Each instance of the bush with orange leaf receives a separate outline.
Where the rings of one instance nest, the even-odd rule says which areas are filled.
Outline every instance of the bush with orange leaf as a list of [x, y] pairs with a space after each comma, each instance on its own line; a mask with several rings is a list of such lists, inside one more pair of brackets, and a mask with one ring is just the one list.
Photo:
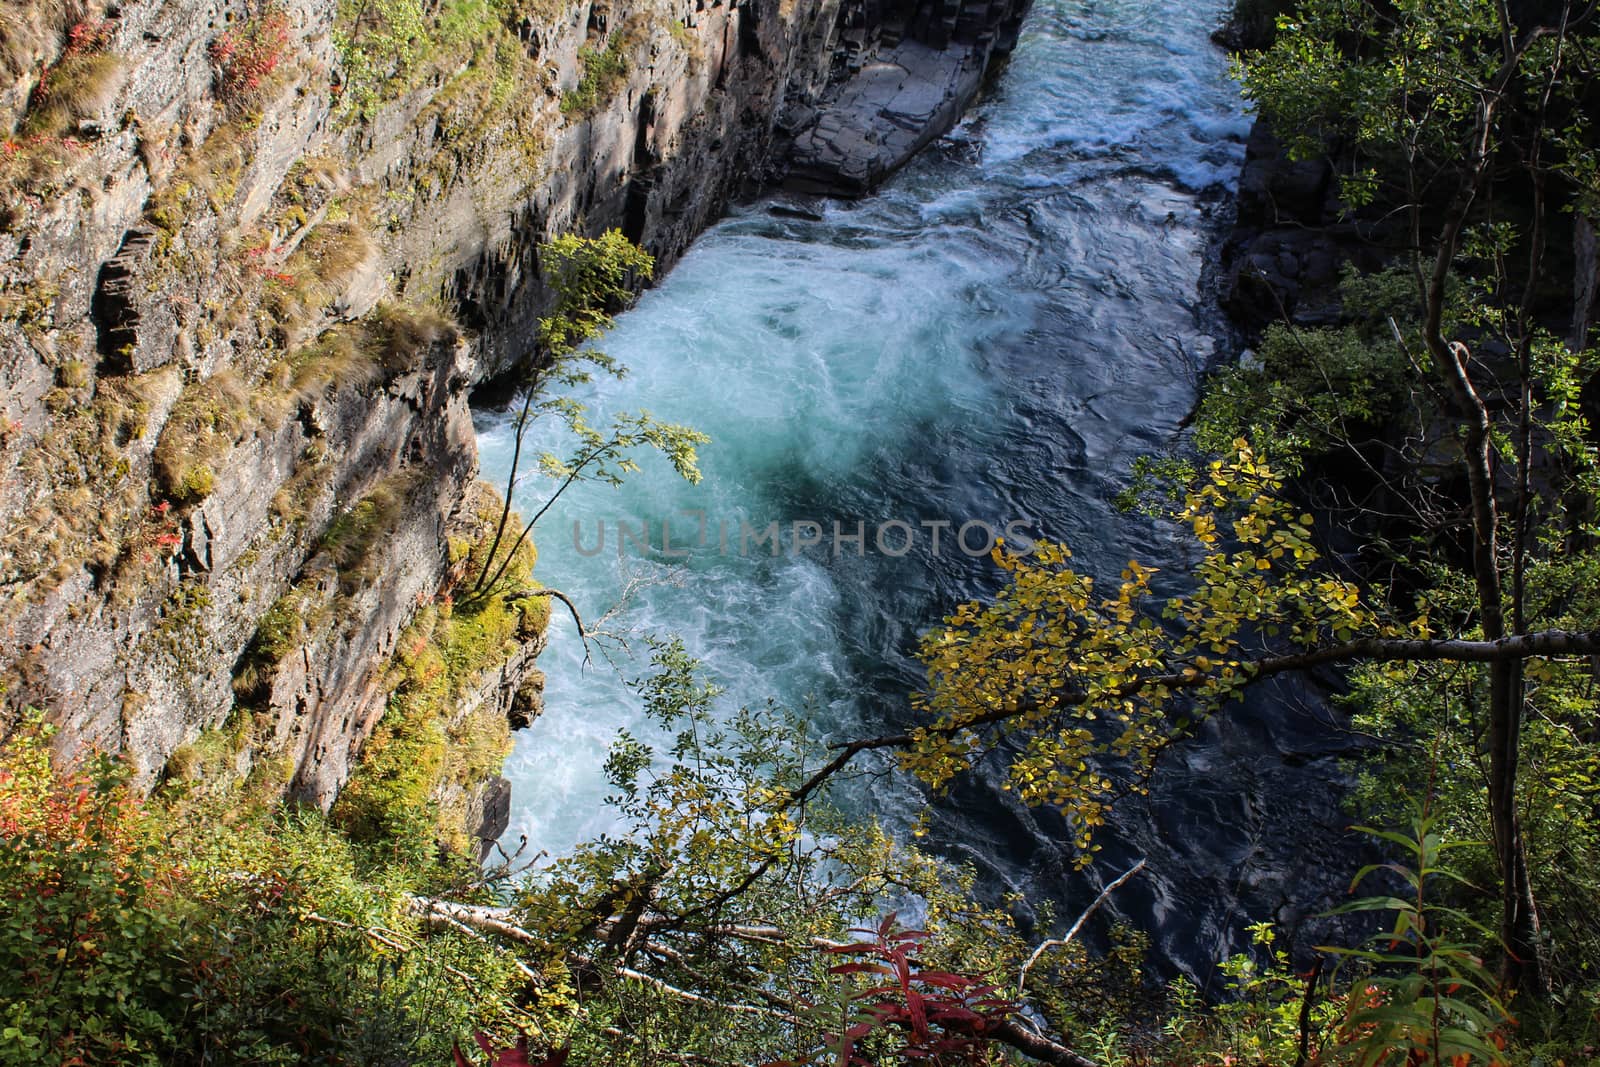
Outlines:
[[0, 752], [0, 1012], [0, 1064], [69, 1062], [79, 1064], [155, 1062], [172, 1035], [169, 1018], [178, 1013], [171, 964], [185, 937], [176, 895], [180, 874], [163, 861], [149, 819], [124, 786], [128, 769], [107, 757], [95, 754], [64, 774], [52, 771], [47, 730], [38, 716], [31, 716]]

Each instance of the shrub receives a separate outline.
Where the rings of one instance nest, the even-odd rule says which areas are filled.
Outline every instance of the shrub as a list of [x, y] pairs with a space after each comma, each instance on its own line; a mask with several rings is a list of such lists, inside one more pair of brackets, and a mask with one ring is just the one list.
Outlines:
[[[509, 723], [492, 707], [461, 715], [462, 697], [530, 636], [543, 631], [550, 607], [546, 598], [511, 600], [499, 592], [476, 598], [453, 602], [448, 596], [422, 610], [401, 637], [391, 667], [388, 709], [361, 753], [359, 766], [332, 809], [336, 822], [359, 841], [387, 841], [416, 856], [432, 851], [437, 842], [462, 853], [475, 844], [465, 838], [458, 811], [441, 811], [438, 800], [447, 784], [472, 788], [499, 771], [510, 748]], [[451, 541], [452, 560], [469, 568], [494, 530], [501, 502], [492, 489], [477, 482], [470, 503], [474, 521], [466, 536]], [[523, 591], [537, 585], [530, 576], [538, 555], [531, 541], [524, 541], [510, 559], [506, 587]], [[457, 579], [464, 585], [474, 574], [464, 568]]]
[[150, 820], [124, 787], [127, 768], [104, 756], [91, 756], [81, 768], [56, 775], [48, 750], [49, 731], [34, 713], [0, 753], [0, 1012], [0, 1063], [156, 1064], [159, 1050], [173, 1040], [172, 1020], [180, 1014], [173, 963], [185, 942], [180, 873], [160, 853]]
[[[241, 795], [182, 787], [141, 802], [126, 788], [127, 768], [106, 757], [92, 757], [75, 769], [53, 762], [42, 717], [31, 712], [0, 750], [0, 1066], [72, 1063], [88, 1067], [225, 1064], [243, 1067], [305, 1063], [448, 1063], [455, 1038], [478, 1031], [516, 1033], [506, 1014], [522, 977], [492, 945], [454, 935], [432, 936], [402, 913], [401, 900], [463, 872], [381, 860], [333, 832], [318, 812], [282, 812]], [[250, 723], [245, 718], [203, 737], [177, 761], [193, 769], [213, 756], [226, 761]]]
[[419, 0], [376, 0], [370, 3], [356, 3], [351, 0], [341, 0], [335, 43], [340, 55], [342, 102], [347, 114], [365, 120], [375, 112], [389, 81], [397, 80], [406, 85], [417, 69], [422, 67], [430, 45], [427, 23]]
[[216, 71], [216, 89], [218, 98], [231, 109], [247, 110], [260, 103], [285, 58], [290, 37], [290, 24], [287, 14], [274, 3], [238, 31], [226, 31], [212, 42], [209, 51], [210, 60]]
[[431, 854], [438, 845], [465, 854], [474, 843], [466, 839], [457, 812], [442, 811], [438, 802], [446, 784], [474, 787], [499, 770], [510, 748], [509, 724], [495, 711], [458, 716], [462, 697], [484, 672], [501, 664], [527, 623], [517, 609], [494, 597], [458, 611], [448, 601], [425, 608], [402, 636], [392, 667], [393, 687], [385, 714], [361, 752], [360, 764], [332, 809], [336, 823], [359, 842], [382, 843], [400, 855], [418, 858]]

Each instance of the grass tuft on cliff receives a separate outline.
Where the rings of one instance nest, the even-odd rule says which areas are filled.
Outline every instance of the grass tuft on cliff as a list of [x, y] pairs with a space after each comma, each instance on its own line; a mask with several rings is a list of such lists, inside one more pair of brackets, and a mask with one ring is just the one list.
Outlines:
[[587, 47], [579, 51], [581, 71], [580, 79], [574, 87], [563, 94], [560, 107], [562, 114], [581, 118], [591, 116], [611, 101], [625, 81], [628, 68], [625, 34], [617, 33], [607, 39], [603, 47]]

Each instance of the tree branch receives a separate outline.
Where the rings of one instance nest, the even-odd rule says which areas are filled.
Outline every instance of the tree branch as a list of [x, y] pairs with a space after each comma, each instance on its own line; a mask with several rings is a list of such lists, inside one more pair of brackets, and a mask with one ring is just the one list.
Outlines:
[[1047, 949], [1064, 947], [1072, 942], [1086, 922], [1110, 896], [1114, 891], [1129, 880], [1146, 866], [1146, 860], [1141, 858], [1136, 864], [1103, 888], [1095, 899], [1073, 924], [1062, 938], [1046, 940], [1036, 947], [1020, 969], [1018, 981], [1018, 993], [1019, 999], [1023, 994], [1028, 973]]
[[557, 589], [549, 588], [519, 592], [507, 598], [506, 603], [510, 604], [520, 600], [540, 598], [552, 598], [558, 600], [566, 606], [577, 628], [578, 635], [584, 646], [586, 665], [590, 659], [590, 647], [589, 640], [591, 633], [585, 626], [578, 608], [571, 598]]
[[[1600, 631], [1547, 630], [1489, 640], [1364, 638], [1300, 652], [1232, 665], [1240, 672], [1241, 687], [1283, 674], [1342, 663], [1451, 661], [1456, 662], [1502, 663], [1543, 656], [1600, 654]], [[911, 747], [923, 738], [949, 736], [1039, 711], [1039, 706], [1030, 704], [996, 709], [956, 722], [933, 725], [909, 732], [862, 739], [836, 746], [837, 754], [790, 795], [790, 807], [804, 802], [863, 751]], [[1215, 683], [1216, 676], [1194, 670], [1140, 677], [1092, 695], [1096, 699], [1118, 699], [1134, 696], [1148, 689], [1195, 690]], [[1060, 693], [1052, 710], [1082, 706], [1091, 699], [1091, 694], [1076, 691]]]
[[997, 1023], [991, 1023], [983, 1035], [1012, 1048], [1032, 1059], [1057, 1067], [1099, 1067], [1095, 1062], [1066, 1047], [1028, 1030], [1013, 1020], [1008, 1019]]

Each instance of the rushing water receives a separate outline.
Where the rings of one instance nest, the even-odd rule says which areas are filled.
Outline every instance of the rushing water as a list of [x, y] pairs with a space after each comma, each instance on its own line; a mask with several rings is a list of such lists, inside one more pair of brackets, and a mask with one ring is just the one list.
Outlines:
[[[656, 456], [622, 488], [577, 485], [539, 526], [540, 576], [597, 615], [635, 588], [607, 629], [679, 635], [738, 703], [812, 704], [826, 726], [842, 737], [902, 720], [919, 674], [909, 655], [917, 636], [957, 602], [995, 588], [995, 567], [950, 543], [962, 523], [1028, 520], [1094, 570], [1115, 573], [1128, 558], [1171, 562], [1177, 549], [1167, 530], [1117, 514], [1110, 505], [1134, 458], [1172, 443], [1219, 331], [1200, 284], [1215, 226], [1210, 217], [1241, 163], [1246, 117], [1222, 55], [1207, 38], [1222, 16], [1219, 1], [1037, 0], [1018, 49], [991, 94], [960, 128], [868, 201], [822, 205], [820, 222], [773, 216], [768, 203], [753, 204], [711, 229], [604, 341], [631, 374], [584, 391], [597, 416], [643, 408], [710, 433], [700, 486], [685, 484]], [[1303, 798], [1331, 789], [1314, 726], [1283, 731], [1284, 699], [1171, 760], [1168, 789], [1147, 810], [1133, 811], [1099, 878], [1135, 852], [1152, 856], [1152, 874], [1117, 894], [1121, 913], [1157, 932], [1158, 955], [1199, 975], [1237, 939], [1243, 916], [1294, 904], [1278, 822], [1317, 818]], [[626, 680], [646, 672], [644, 660], [586, 667], [571, 623], [558, 613], [542, 666], [549, 675], [546, 716], [520, 736], [507, 772], [515, 787], [510, 834], [555, 853], [610, 826], [599, 767], [618, 728], [643, 731]], [[990, 888], [1015, 887], [1078, 906], [1093, 889], [1056, 848], [1062, 831], [1045, 815], [1020, 810], [981, 781], [939, 808], [935, 837], [949, 853], [978, 863]], [[740, 552], [740, 526], [773, 523], [818, 522], [825, 542], [798, 555]], [[649, 522], [657, 549], [668, 519], [675, 549], [696, 539], [693, 511], [705, 515], [710, 536], [683, 561], [618, 546], [617, 524]], [[907, 784], [880, 780], [866, 802], [893, 826], [923, 801]], [[480, 434], [486, 477], [504, 479], [511, 443], [504, 418], [486, 417]], [[890, 519], [912, 525], [918, 544], [900, 559], [876, 551], [872, 531]], [[832, 553], [833, 522], [867, 522], [866, 556]], [[531, 477], [516, 496], [527, 513], [551, 486]], [[1281, 818], [1270, 810], [1283, 790], [1301, 799]], [[950, 521], [937, 555], [926, 522]], [[538, 429], [533, 446], [559, 448], [559, 435]]]

